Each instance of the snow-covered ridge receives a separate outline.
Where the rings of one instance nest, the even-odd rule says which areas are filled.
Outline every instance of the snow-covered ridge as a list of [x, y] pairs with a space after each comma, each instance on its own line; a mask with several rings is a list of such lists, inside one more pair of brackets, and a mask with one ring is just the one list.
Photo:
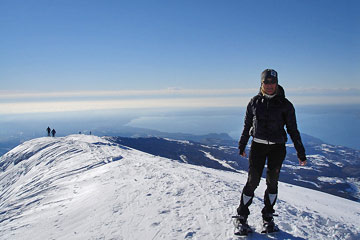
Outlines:
[[[239, 202], [240, 191], [246, 181], [246, 174], [221, 171], [177, 162], [169, 159], [158, 157], [125, 147], [95, 136], [72, 135], [64, 138], [40, 138], [25, 142], [0, 158], [0, 239], [222, 239], [233, 239], [233, 230], [231, 219]], [[315, 191], [287, 184], [279, 183], [279, 198], [276, 210], [279, 216], [275, 219], [282, 231], [278, 235], [278, 239], [360, 239], [360, 227], [358, 221], [360, 214], [360, 204], [356, 202]], [[263, 180], [256, 192], [248, 223], [258, 231], [261, 223], [262, 194], [265, 188]], [[252, 239], [264, 239], [263, 235], [254, 232]]]
[[162, 138], [168, 141], [176, 142], [182, 144], [186, 144], [193, 145], [193, 144], [189, 142], [191, 141], [183, 140], [178, 140], [167, 138]]
[[[100, 146], [95, 148], [101, 149], [100, 145], [101, 146], [107, 146], [106, 149], [109, 150], [109, 147], [114, 147], [118, 148], [118, 145], [115, 145], [101, 138], [95, 136], [81, 135], [71, 135], [67, 137], [55, 138], [51, 138], [47, 137], [35, 139], [28, 141], [16, 147], [10, 151], [1, 158], [0, 165], [2, 171], [6, 171], [9, 166], [16, 165], [19, 163], [24, 161], [29, 164], [33, 163], [33, 160], [38, 163], [38, 160], [50, 159], [54, 160], [57, 159], [62, 160], [62, 158], [66, 156], [72, 158], [79, 155], [79, 154], [88, 153], [95, 149], [93, 146]], [[99, 155], [95, 154], [90, 158], [95, 158], [99, 159]], [[113, 159], [107, 159], [106, 161], [110, 161]], [[51, 162], [47, 163], [50, 164]]]
[[235, 169], [226, 162], [226, 161], [218, 159], [211, 155], [211, 153], [203, 151], [202, 151], [206, 157], [210, 159], [211, 160], [219, 162], [220, 164], [227, 168], [232, 169], [236, 172], [237, 171], [239, 171]]

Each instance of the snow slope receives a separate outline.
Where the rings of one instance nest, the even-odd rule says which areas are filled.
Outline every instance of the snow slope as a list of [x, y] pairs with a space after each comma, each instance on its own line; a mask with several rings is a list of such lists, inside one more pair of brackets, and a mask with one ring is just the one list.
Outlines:
[[[72, 135], [62, 138], [40, 138], [23, 143], [0, 158], [0, 239], [182, 239], [235, 239], [231, 217], [234, 213], [239, 201], [239, 194], [246, 180], [246, 173], [233, 173], [191, 165], [151, 155], [125, 147], [95, 136]], [[279, 183], [280, 194], [276, 210], [279, 216], [275, 219], [282, 231], [272, 238], [279, 239], [360, 239], [360, 203], [292, 185]], [[262, 181], [250, 210], [249, 222], [258, 232], [261, 226], [262, 195], [265, 187]], [[264, 235], [255, 232], [249, 239], [266, 239]]]

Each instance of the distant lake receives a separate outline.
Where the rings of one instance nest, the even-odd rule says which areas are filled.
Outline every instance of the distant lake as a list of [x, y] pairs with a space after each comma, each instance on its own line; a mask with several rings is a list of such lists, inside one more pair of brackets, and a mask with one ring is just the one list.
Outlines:
[[297, 112], [298, 124], [301, 131], [303, 132], [321, 139], [326, 142], [337, 145], [342, 145], [360, 150], [360, 105], [353, 105], [351, 106], [316, 106], [298, 107]]

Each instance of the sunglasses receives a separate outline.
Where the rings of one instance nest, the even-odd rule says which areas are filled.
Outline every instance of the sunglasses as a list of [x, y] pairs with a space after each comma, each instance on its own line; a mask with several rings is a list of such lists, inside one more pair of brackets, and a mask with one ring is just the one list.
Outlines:
[[265, 84], [276, 84], [277, 82], [277, 80], [273, 78], [269, 78], [271, 79], [267, 79], [262, 82]]

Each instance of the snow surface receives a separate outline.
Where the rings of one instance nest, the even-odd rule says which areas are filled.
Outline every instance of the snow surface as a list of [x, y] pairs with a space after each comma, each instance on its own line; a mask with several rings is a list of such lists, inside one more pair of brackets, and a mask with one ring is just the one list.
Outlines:
[[[192, 239], [237, 239], [233, 234], [232, 216], [239, 202], [240, 192], [246, 181], [247, 176], [245, 172], [235, 173], [201, 167], [151, 155], [119, 145], [95, 136], [71, 135], [63, 138], [40, 138], [23, 143], [0, 158], [0, 239]], [[282, 231], [270, 238], [260, 234], [261, 222], [262, 195], [266, 187], [262, 180], [250, 209], [249, 223], [256, 231], [249, 239], [360, 239], [360, 203], [319, 192], [279, 182], [279, 197], [276, 207], [276, 222]]]

